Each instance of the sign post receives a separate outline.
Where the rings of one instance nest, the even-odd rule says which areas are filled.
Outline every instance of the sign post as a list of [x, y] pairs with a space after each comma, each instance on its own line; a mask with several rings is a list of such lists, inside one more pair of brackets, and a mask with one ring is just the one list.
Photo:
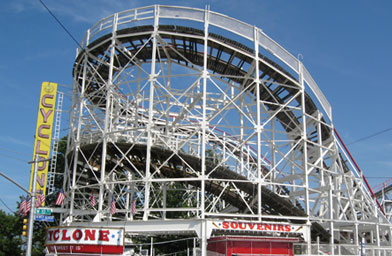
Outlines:
[[31, 163], [34, 163], [34, 168], [31, 193], [31, 208], [29, 217], [28, 230], [28, 239], [27, 243], [26, 256], [31, 256], [32, 243], [33, 229], [34, 225], [35, 203], [36, 181], [37, 177], [38, 163], [38, 154], [35, 154], [35, 160]]
[[28, 239], [27, 243], [26, 256], [31, 256], [32, 243], [33, 233], [34, 222], [35, 208], [36, 187], [37, 174], [38, 168], [38, 163], [41, 162], [45, 162], [51, 160], [49, 159], [43, 159], [39, 160], [38, 155], [37, 153], [35, 156], [35, 160], [28, 163], [34, 163], [34, 169], [32, 183], [32, 188], [30, 193], [31, 197], [31, 206], [29, 218], [28, 233]]

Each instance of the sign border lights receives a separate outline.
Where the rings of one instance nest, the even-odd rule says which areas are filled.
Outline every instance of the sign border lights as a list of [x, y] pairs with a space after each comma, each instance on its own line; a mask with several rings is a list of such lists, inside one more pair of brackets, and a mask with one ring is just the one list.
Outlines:
[[122, 254], [124, 250], [124, 244], [125, 232], [124, 228], [115, 228], [93, 227], [48, 227], [45, 244], [50, 252], [75, 253], [84, 253], [87, 255], [91, 253]]
[[[37, 160], [48, 159], [50, 155], [51, 144], [53, 123], [58, 84], [50, 82], [43, 82], [41, 88], [41, 92], [38, 110], [37, 124], [36, 128], [35, 137], [33, 156], [39, 155]], [[38, 163], [36, 189], [36, 193], [42, 191], [42, 195], [46, 195], [46, 187], [48, 172], [48, 165], [47, 161], [43, 161]], [[32, 186], [34, 170], [34, 164], [32, 164], [29, 191], [32, 191]], [[44, 205], [44, 202], [41, 204]]]

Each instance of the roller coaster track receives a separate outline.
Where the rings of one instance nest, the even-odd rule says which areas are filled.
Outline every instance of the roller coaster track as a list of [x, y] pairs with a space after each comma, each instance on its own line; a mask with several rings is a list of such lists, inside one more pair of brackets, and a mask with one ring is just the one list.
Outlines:
[[[188, 218], [237, 219], [248, 221], [276, 221], [298, 223], [311, 226], [311, 240], [333, 243], [354, 243], [359, 246], [358, 237], [362, 234], [369, 236], [378, 233], [384, 244], [389, 243], [389, 225], [378, 210], [372, 194], [363, 186], [359, 168], [343, 144], [337, 140], [328, 103], [302, 64], [256, 28], [215, 13], [210, 17], [209, 11], [165, 6], [154, 6], [118, 13], [99, 22], [89, 31], [78, 52], [73, 69], [75, 91], [67, 156], [68, 173], [64, 183], [69, 195], [70, 222], [147, 220], [154, 219], [167, 220], [166, 212], [186, 212]], [[192, 202], [185, 207], [166, 207], [166, 185], [174, 183], [183, 187]], [[161, 24], [157, 17], [184, 20], [204, 22], [204, 28], [188, 26], [186, 22], [173, 25]], [[107, 208], [110, 198], [120, 198], [118, 213], [112, 216]], [[137, 214], [131, 217], [130, 200], [139, 193]], [[89, 194], [99, 194], [99, 206], [88, 207]], [[217, 30], [207, 29], [209, 20], [216, 27], [227, 30], [221, 34]], [[241, 37], [238, 41], [226, 37], [227, 31]], [[145, 25], [148, 19], [154, 20], [154, 25]], [[210, 149], [216, 149], [209, 158]], [[267, 152], [262, 151], [263, 142]], [[155, 193], [150, 200], [150, 193]]]
[[[230, 39], [212, 33], [209, 36], [216, 41], [209, 41], [210, 52], [208, 62], [208, 69], [242, 85], [245, 90], [252, 81], [243, 79], [248, 71], [241, 68], [244, 62], [251, 64], [254, 53], [252, 49]], [[203, 31], [186, 26], [159, 26], [159, 35], [168, 43], [167, 47], [173, 48], [168, 57], [182, 63], [186, 66], [191, 65], [202, 65], [203, 59], [203, 52], [195, 50], [202, 47], [203, 41], [193, 36], [203, 37]], [[275, 84], [282, 84], [282, 86], [265, 90], [260, 92], [260, 99], [267, 102], [275, 101], [280, 104], [295, 93], [289, 86], [296, 87], [295, 78], [278, 65], [260, 54], [260, 60], [259, 66], [263, 73], [259, 79], [268, 79], [270, 87]], [[130, 55], [137, 55], [138, 61], [143, 62], [151, 61], [152, 51], [152, 43], [140, 49], [140, 42], [145, 42], [150, 38], [153, 30], [153, 26], [143, 26], [124, 29], [115, 32], [121, 44], [130, 46], [128, 50]], [[263, 197], [263, 206], [266, 212], [291, 216], [307, 216], [299, 204], [294, 205], [288, 200], [263, 187], [262, 191]], [[104, 56], [104, 52], [109, 46], [112, 35], [108, 34], [93, 42], [84, 50], [93, 56]], [[242, 177], [227, 168], [220, 167], [214, 168], [210, 162], [207, 166], [207, 173], [214, 169], [211, 178], [222, 179], [246, 180], [246, 177]], [[295, 115], [289, 111], [279, 112], [277, 117], [287, 132], [297, 129], [300, 123]], [[95, 96], [89, 100], [104, 107], [105, 105], [103, 91], [100, 84], [91, 83], [85, 91]], [[317, 223], [312, 223], [314, 238], [318, 236], [324, 241], [329, 241], [329, 233]], [[226, 61], [210, 54], [214, 51], [224, 52], [240, 59], [240, 67], [230, 62], [231, 58]], [[241, 202], [237, 196], [229, 192], [225, 192], [223, 198], [239, 209], [247, 208]], [[174, 168], [162, 168], [161, 172], [167, 177], [191, 177], [184, 172]], [[201, 159], [193, 156], [179, 154], [195, 169], [200, 171]], [[173, 153], [162, 148], [153, 148], [153, 159], [164, 159]], [[242, 182], [234, 182], [237, 187], [248, 194], [252, 194], [256, 187]], [[129, 63], [129, 57], [120, 52], [117, 56], [115, 65], [119, 68]], [[146, 145], [136, 145], [129, 154], [140, 157], [145, 156]], [[209, 181], [206, 190], [218, 196], [224, 188]], [[306, 97], [306, 110], [310, 115], [318, 109], [309, 96]], [[107, 65], [97, 65], [97, 72], [103, 80], [107, 80], [108, 69]], [[327, 126], [323, 126], [323, 139], [328, 140], [330, 133]], [[176, 157], [171, 158], [172, 166], [176, 166], [181, 161]], [[134, 164], [142, 171], [145, 167], [142, 160]], [[278, 104], [266, 104], [270, 110], [276, 110]], [[132, 146], [120, 143], [121, 147], [125, 150]], [[165, 56], [164, 48], [159, 48], [160, 56]], [[84, 52], [80, 53], [76, 63], [79, 63]], [[74, 73], [82, 68], [75, 65]], [[276, 68], [282, 72], [278, 72], [269, 66]], [[190, 62], [185, 61], [182, 56], [186, 57]], [[89, 145], [94, 149], [98, 145]], [[111, 149], [111, 154], [117, 154]], [[255, 94], [255, 89], [250, 93]], [[197, 181], [192, 184], [197, 186]]]
[[[209, 41], [210, 52], [208, 57], [207, 68], [213, 72], [223, 76], [228, 79], [240, 84], [246, 89], [252, 83], [252, 79], [244, 79], [248, 71], [242, 68], [245, 63], [252, 64], [254, 54], [253, 50], [237, 42], [210, 32], [209, 36], [214, 40]], [[157, 49], [161, 52], [158, 55], [173, 59], [187, 66], [192, 65], [202, 66], [204, 52], [196, 50], [202, 48], [203, 44], [202, 38], [204, 31], [188, 27], [168, 25], [161, 25], [159, 28], [159, 35], [168, 42], [166, 47], [172, 48], [174, 51], [165, 51], [164, 47]], [[259, 78], [265, 81], [268, 89], [260, 90], [260, 98], [266, 102], [274, 101], [278, 104], [265, 104], [272, 110], [276, 110], [279, 104], [284, 103], [298, 88], [296, 79], [281, 67], [266, 57], [259, 54], [260, 59], [259, 68], [264, 72]], [[130, 45], [127, 49], [131, 56], [127, 56], [121, 51], [116, 57], [116, 61], [115, 66], [119, 68], [129, 64], [129, 57], [137, 55], [138, 62], [146, 62], [151, 61], [152, 51], [152, 43], [150, 39], [153, 28], [152, 26], [142, 26], [123, 29], [116, 32], [119, 41], [124, 45]], [[79, 65], [86, 50], [90, 56], [105, 56], [106, 49], [110, 46], [112, 34], [108, 34], [93, 42], [78, 55], [74, 69], [74, 76], [82, 78], [78, 74], [82, 72], [83, 65]], [[278, 113], [277, 117], [280, 121], [288, 133], [297, 128], [300, 123], [297, 117], [289, 111]], [[105, 106], [104, 96], [101, 88], [102, 84], [92, 83], [85, 89], [88, 94], [95, 92], [94, 97], [89, 99], [93, 102]], [[317, 108], [312, 99], [306, 94], [305, 105], [306, 112], [310, 115], [315, 112]], [[102, 80], [108, 80], [108, 66], [97, 63], [96, 71], [100, 76]], [[322, 136], [323, 140], [328, 140], [331, 133], [327, 127], [323, 125], [322, 128], [323, 132]], [[219, 57], [224, 52], [231, 56], [227, 61]], [[241, 60], [236, 66], [232, 61], [234, 55]], [[145, 42], [149, 42], [144, 48], [141, 42]], [[107, 63], [110, 61], [104, 58], [102, 61]], [[216, 56], [212, 55], [214, 51], [218, 52]], [[94, 63], [95, 59], [89, 59]], [[295, 99], [300, 103], [301, 99]], [[255, 95], [255, 90], [251, 92]]]
[[[156, 166], [165, 161], [165, 159], [170, 159], [160, 170], [161, 175], [166, 178], [196, 178], [195, 175], [185, 171], [186, 167], [183, 162], [185, 159], [186, 164], [197, 170], [201, 170], [201, 159], [194, 156], [181, 153], [174, 155], [172, 151], [158, 147], [153, 147], [151, 151], [154, 161], [152, 165]], [[303, 217], [307, 215], [303, 210], [300, 205], [295, 206], [288, 200], [282, 197], [270, 190], [262, 187], [263, 199], [263, 207], [266, 215], [271, 214]], [[206, 162], [207, 170], [207, 174], [213, 178], [221, 180], [236, 180], [232, 183], [242, 191], [251, 196], [247, 200], [252, 201], [257, 185], [243, 182], [248, 179], [240, 175], [227, 168], [219, 166], [211, 161]], [[136, 166], [139, 172], [144, 172], [145, 168], [146, 145], [141, 144], [135, 145], [124, 143], [116, 143], [116, 146], [112, 145], [108, 145], [108, 154], [111, 156], [119, 156], [123, 152], [128, 152], [128, 156], [131, 160], [132, 164], [125, 167], [131, 171]], [[229, 191], [225, 191], [224, 187], [218, 183], [207, 181], [206, 190], [211, 193], [217, 196], [224, 192], [222, 198], [241, 211], [246, 211], [246, 206], [238, 195]], [[317, 223], [312, 223], [314, 240], [318, 235], [324, 241], [328, 241], [329, 237], [329, 233], [321, 226]], [[93, 149], [100, 148], [100, 145], [90, 144], [83, 147], [83, 152], [87, 153], [86, 157], [93, 160], [92, 155], [99, 155], [100, 152]], [[200, 187], [200, 183], [195, 180], [186, 182], [195, 187]], [[114, 167], [117, 163], [117, 159], [113, 158], [109, 167]], [[305, 223], [302, 221], [294, 221], [294, 223]], [[253, 206], [253, 210], [256, 211], [256, 206]], [[85, 179], [92, 181], [91, 177]], [[91, 155], [87, 155], [89, 151]]]

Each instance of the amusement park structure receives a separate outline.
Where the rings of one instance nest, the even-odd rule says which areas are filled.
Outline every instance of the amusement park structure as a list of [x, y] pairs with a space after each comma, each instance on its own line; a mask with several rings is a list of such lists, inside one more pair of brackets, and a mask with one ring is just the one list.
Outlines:
[[[100, 21], [88, 30], [80, 45], [73, 69], [74, 82], [63, 189], [66, 195], [61, 226], [76, 227], [122, 228], [125, 252], [134, 248], [138, 237], [152, 237], [174, 235], [194, 238], [196, 251], [202, 255], [261, 254], [254, 251], [235, 251], [236, 241], [251, 242], [257, 247], [262, 241], [270, 243], [270, 255], [278, 254], [271, 248], [280, 244], [288, 247], [287, 255], [299, 254], [316, 255], [358, 255], [365, 252], [371, 255], [392, 255], [392, 226], [356, 164], [334, 128], [331, 107], [312, 77], [300, 60], [288, 52], [258, 28], [207, 9], [155, 5], [116, 13]], [[222, 241], [231, 241], [231, 252], [216, 245]]]
[[392, 180], [391, 178], [373, 188], [378, 201], [379, 201], [382, 206], [383, 209], [386, 216], [391, 223], [392, 219]]

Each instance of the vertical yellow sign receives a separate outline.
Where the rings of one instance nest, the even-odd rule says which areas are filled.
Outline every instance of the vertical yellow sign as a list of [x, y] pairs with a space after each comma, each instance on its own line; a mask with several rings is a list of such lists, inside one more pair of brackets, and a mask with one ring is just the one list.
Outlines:
[[[43, 82], [42, 84], [38, 112], [37, 125], [35, 135], [35, 139], [33, 161], [37, 154], [39, 158], [38, 160], [48, 159], [50, 155], [52, 132], [54, 115], [55, 111], [55, 107], [57, 91], [57, 84], [49, 82]], [[46, 161], [38, 163], [38, 167], [36, 189], [37, 193], [41, 193], [41, 191], [44, 196], [46, 193], [46, 186], [48, 173], [49, 161]], [[32, 189], [32, 184], [34, 169], [34, 163], [32, 166], [30, 181], [30, 192]]]

